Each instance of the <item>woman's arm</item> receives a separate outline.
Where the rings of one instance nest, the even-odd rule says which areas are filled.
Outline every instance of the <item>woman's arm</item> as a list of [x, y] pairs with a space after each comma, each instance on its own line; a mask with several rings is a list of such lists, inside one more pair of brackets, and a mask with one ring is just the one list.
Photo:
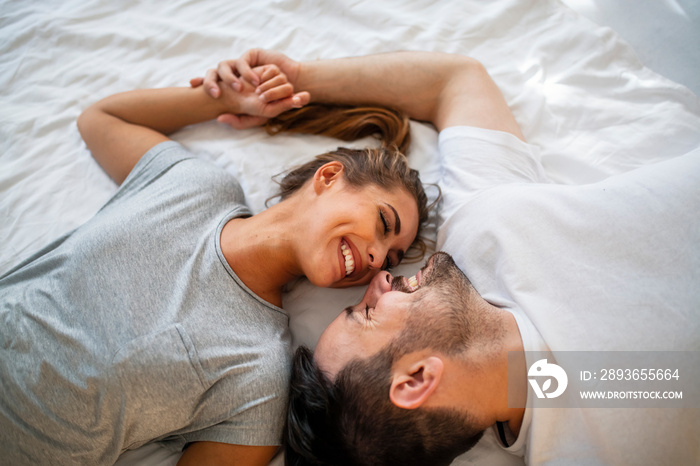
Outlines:
[[[223, 101], [214, 101], [196, 90], [180, 88], [139, 90], [113, 95], [93, 104], [82, 113], [78, 120], [78, 128], [88, 148], [98, 163], [115, 182], [121, 184], [141, 157], [153, 146], [169, 139], [166, 135], [187, 125], [215, 118], [221, 113], [227, 111]], [[238, 109], [230, 108], [234, 113]]]
[[299, 101], [294, 101], [288, 91], [286, 98], [269, 103], [260, 99], [249, 84], [239, 92], [226, 88], [219, 99], [211, 99], [202, 89], [176, 88], [137, 90], [110, 96], [92, 105], [82, 113], [78, 120], [78, 127], [83, 138], [94, 157], [107, 174], [119, 184], [125, 179], [140, 158], [153, 146], [168, 139], [167, 135], [186, 126], [214, 119], [223, 114], [245, 114], [253, 117], [254, 121], [261, 121], [308, 101], [308, 95], [302, 94]]
[[250, 446], [227, 444], [214, 442], [203, 441], [192, 443], [184, 452], [176, 466], [197, 466], [201, 465], [216, 466], [266, 466], [280, 447], [274, 446]]
[[[520, 138], [525, 139], [502, 94], [483, 66], [477, 60], [459, 55], [429, 52], [398, 52], [350, 58], [297, 62], [278, 52], [255, 49], [247, 52], [239, 59], [222, 62], [216, 70], [207, 74], [204, 84], [210, 95], [215, 96], [213, 90], [217, 85], [217, 77], [230, 86], [251, 82], [251, 66], [275, 64], [288, 78], [296, 90], [309, 91], [312, 102], [358, 105], [366, 104], [391, 107], [405, 112], [415, 119], [432, 122], [439, 131], [449, 126], [466, 125], [509, 132]], [[257, 89], [266, 101], [274, 101], [274, 92], [263, 83]]]

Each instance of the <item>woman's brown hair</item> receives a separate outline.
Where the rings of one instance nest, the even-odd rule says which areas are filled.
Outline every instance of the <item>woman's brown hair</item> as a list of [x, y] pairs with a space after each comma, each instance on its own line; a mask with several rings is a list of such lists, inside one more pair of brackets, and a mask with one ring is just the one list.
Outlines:
[[413, 245], [413, 254], [406, 255], [406, 259], [421, 259], [426, 251], [425, 241], [420, 237], [421, 228], [428, 222], [430, 209], [427, 203], [427, 197], [417, 171], [409, 167], [405, 154], [410, 144], [410, 129], [408, 116], [395, 110], [379, 107], [348, 107], [313, 104], [296, 110], [284, 113], [268, 122], [266, 126], [268, 133], [272, 135], [284, 132], [324, 135], [347, 141], [351, 141], [371, 135], [377, 136], [381, 144], [379, 148], [352, 149], [339, 147], [337, 150], [318, 155], [314, 159], [287, 172], [279, 182], [280, 188], [277, 196], [284, 200], [304, 185], [322, 165], [332, 161], [340, 161], [345, 169], [344, 173], [348, 184], [358, 187], [373, 184], [387, 189], [398, 188], [404, 189], [416, 200], [419, 216], [419, 233]]

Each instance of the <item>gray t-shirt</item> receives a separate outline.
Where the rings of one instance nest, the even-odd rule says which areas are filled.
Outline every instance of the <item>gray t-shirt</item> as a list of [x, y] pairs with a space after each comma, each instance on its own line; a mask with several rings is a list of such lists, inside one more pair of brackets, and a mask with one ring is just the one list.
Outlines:
[[241, 282], [226, 261], [220, 247], [220, 231], [230, 218], [250, 215], [238, 182], [223, 170], [195, 158], [175, 142], [165, 142], [151, 149], [139, 162], [112, 199], [87, 223], [41, 251], [0, 278], [0, 440], [3, 462], [10, 464], [112, 464], [121, 452], [158, 439], [177, 449], [194, 440], [254, 445], [279, 445], [286, 406], [290, 361], [288, 317], [284, 311], [260, 299]]

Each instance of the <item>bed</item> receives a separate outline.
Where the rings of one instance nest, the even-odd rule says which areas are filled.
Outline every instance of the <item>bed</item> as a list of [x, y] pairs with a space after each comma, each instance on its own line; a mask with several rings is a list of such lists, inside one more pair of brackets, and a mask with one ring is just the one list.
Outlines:
[[[236, 57], [250, 47], [273, 48], [302, 61], [401, 50], [443, 51], [473, 56], [483, 62], [505, 95], [528, 141], [540, 147], [546, 173], [557, 183], [578, 184], [594, 182], [644, 164], [678, 156], [700, 146], [700, 81], [696, 77], [700, 64], [700, 6], [679, 0], [630, 2], [581, 0], [466, 0], [444, 1], [362, 0], [340, 4], [318, 0], [262, 0], [254, 2], [231, 0], [110, 1], [106, 0], [0, 1], [0, 121], [0, 274], [57, 237], [84, 223], [117, 189], [93, 160], [76, 129], [75, 119], [88, 104], [116, 92], [145, 87], [183, 86], [222, 59]], [[238, 177], [253, 211], [260, 211], [276, 187], [270, 177], [312, 156], [341, 145], [339, 141], [317, 136], [279, 135], [272, 138], [260, 129], [236, 131], [213, 122], [183, 129], [172, 137]], [[302, 281], [290, 287], [284, 298], [295, 343], [314, 346], [319, 334], [343, 307], [359, 299], [363, 289], [320, 290]], [[436, 165], [437, 133], [430, 125], [412, 121], [413, 144], [407, 156], [427, 184], [436, 182], [440, 171]], [[498, 450], [493, 437], [488, 434], [473, 451], [459, 458], [455, 464], [523, 464]], [[174, 465], [180, 456], [154, 444], [123, 454], [118, 465]], [[413, 274], [420, 264], [405, 264], [396, 269], [399, 274]], [[358, 147], [376, 143], [370, 138], [346, 145]], [[279, 454], [272, 464], [283, 464]], [[633, 8], [635, 14], [619, 14]], [[437, 190], [427, 189], [433, 199]]]

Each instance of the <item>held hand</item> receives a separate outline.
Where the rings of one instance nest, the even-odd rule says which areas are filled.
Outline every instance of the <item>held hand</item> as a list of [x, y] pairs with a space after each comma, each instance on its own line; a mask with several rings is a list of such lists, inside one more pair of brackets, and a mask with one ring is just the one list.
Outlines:
[[[238, 91], [234, 91], [233, 86], [226, 85], [219, 78], [218, 70], [208, 70], [206, 78], [196, 78], [190, 81], [192, 88], [207, 84], [211, 90], [216, 90], [216, 98], [222, 96], [222, 100], [226, 105], [237, 109], [235, 114], [223, 114], [216, 119], [220, 122], [227, 124], [236, 129], [243, 129], [263, 125], [268, 119], [292, 108], [298, 108], [308, 103], [310, 99], [308, 92], [295, 93], [292, 85], [288, 82], [287, 77], [276, 65], [257, 66], [250, 70], [261, 84], [256, 88], [245, 80], [239, 80], [238, 85]], [[227, 65], [222, 64], [232, 62], [233, 60], [219, 64], [219, 69]]]
[[[281, 73], [285, 75], [289, 83], [294, 84], [298, 76], [300, 64], [281, 53], [273, 51], [258, 49], [249, 49], [238, 59], [226, 60], [219, 63], [216, 70], [209, 70], [204, 78], [196, 78], [191, 81], [193, 88], [203, 84], [208, 94], [217, 99], [220, 94], [220, 85], [226, 85], [230, 86], [239, 92], [245, 80], [256, 88], [266, 81], [257, 72], [257, 67], [268, 65], [275, 65]], [[269, 87], [262, 90], [261, 94], [266, 101], [271, 101], [279, 98], [274, 94], [268, 94]]]

